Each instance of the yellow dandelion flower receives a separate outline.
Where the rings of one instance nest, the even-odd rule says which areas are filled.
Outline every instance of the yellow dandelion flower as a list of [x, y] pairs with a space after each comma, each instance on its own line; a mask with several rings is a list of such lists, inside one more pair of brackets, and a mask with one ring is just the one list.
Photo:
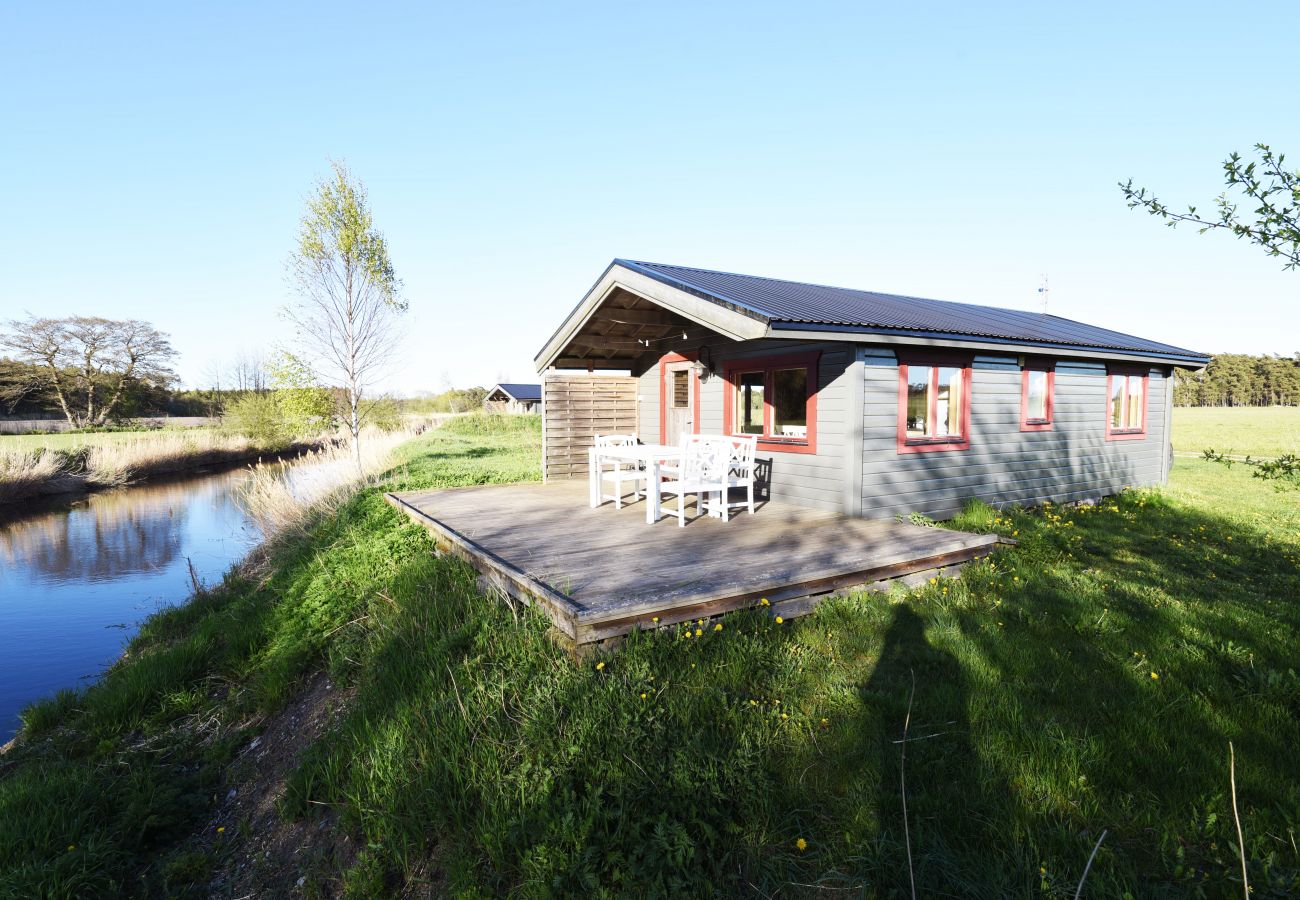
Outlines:
[[702, 628], [697, 628], [695, 631], [695, 636], [702, 636], [703, 632]]
[[652, 623], [658, 623], [661, 619], [657, 616], [653, 617], [652, 618]]
[[599, 671], [604, 669], [606, 665], [604, 661], [596, 663], [595, 670]]
[[723, 630], [723, 626], [720, 622], [714, 625], [714, 632], [719, 632]]
[[801, 852], [805, 851], [808, 845], [807, 841], [803, 837], [799, 837], [795, 843], [796, 848]]
[[782, 713], [781, 715], [781, 719], [784, 720], [789, 718], [787, 717], [789, 717], [787, 713]]
[[761, 599], [761, 605], [765, 607], [770, 605], [769, 600], [765, 597]]
[[1159, 676], [1157, 672], [1153, 671], [1149, 673], [1152, 680], [1159, 680]]
[[217, 834], [221, 834], [225, 832], [225, 826], [221, 826], [216, 829]]
[[785, 619], [781, 616], [779, 615], [775, 617], [775, 621], [778, 625], [783, 623]]
[[647, 699], [648, 695], [646, 692], [642, 692], [639, 697], [643, 700]]
[[820, 722], [822, 726], [826, 726], [830, 723], [829, 722], [827, 718], [823, 717], [824, 718], [821, 718]]
[[704, 623], [704, 619], [700, 618], [696, 621], [698, 625], [703, 625]]

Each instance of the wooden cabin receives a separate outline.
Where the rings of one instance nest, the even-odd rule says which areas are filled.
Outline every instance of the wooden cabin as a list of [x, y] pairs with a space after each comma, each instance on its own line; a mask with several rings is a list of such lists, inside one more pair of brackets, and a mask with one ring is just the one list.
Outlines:
[[1171, 464], [1172, 373], [1206, 366], [1208, 355], [1052, 315], [616, 259], [550, 337], [536, 359], [545, 399], [543, 465], [547, 480], [586, 476], [585, 452], [595, 434], [634, 431], [645, 442], [674, 444], [686, 433], [756, 434], [765, 497], [786, 503], [874, 519], [917, 513], [938, 518], [954, 515], [972, 497], [998, 506], [1095, 499], [1129, 487], [1164, 484]]
[[489, 391], [484, 400], [484, 408], [485, 412], [513, 414], [534, 414], [540, 412], [542, 400], [542, 389], [541, 384], [497, 383]]

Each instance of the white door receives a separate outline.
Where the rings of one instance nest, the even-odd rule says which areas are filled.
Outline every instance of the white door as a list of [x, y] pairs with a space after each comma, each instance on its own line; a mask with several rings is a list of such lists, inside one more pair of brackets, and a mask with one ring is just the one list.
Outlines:
[[679, 445], [683, 435], [693, 433], [694, 427], [693, 381], [694, 376], [691, 362], [675, 362], [666, 364], [664, 372], [666, 406], [665, 415], [665, 442], [670, 445]]

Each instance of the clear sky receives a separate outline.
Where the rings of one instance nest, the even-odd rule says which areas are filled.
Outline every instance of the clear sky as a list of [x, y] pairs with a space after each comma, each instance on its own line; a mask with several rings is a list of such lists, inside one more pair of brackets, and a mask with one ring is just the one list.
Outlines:
[[402, 391], [533, 377], [532, 355], [614, 256], [1033, 309], [1042, 272], [1050, 275], [1052, 312], [1198, 350], [1290, 353], [1300, 350], [1300, 274], [1227, 235], [1170, 229], [1125, 205], [1115, 182], [1133, 176], [1172, 204], [1209, 203], [1222, 187], [1221, 159], [1262, 140], [1300, 160], [1296, 75], [1300, 7], [1292, 3], [1215, 4], [735, 3], [640, 4], [8, 3], [0, 13], [0, 319], [30, 313], [144, 317], [172, 335], [186, 383], [201, 383], [208, 366], [288, 336], [277, 310], [289, 297], [283, 273], [307, 190], [335, 157], [364, 179], [410, 303], [406, 341], [385, 384]]

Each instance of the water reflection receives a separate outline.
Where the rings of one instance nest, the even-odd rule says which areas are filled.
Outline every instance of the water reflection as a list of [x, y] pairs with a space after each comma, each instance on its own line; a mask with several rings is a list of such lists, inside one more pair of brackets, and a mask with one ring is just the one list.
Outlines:
[[113, 661], [142, 618], [160, 607], [186, 599], [190, 589], [189, 564], [203, 581], [215, 581], [256, 542], [257, 533], [239, 504], [237, 490], [248, 472], [240, 470], [102, 493], [0, 525], [0, 743], [8, 739], [18, 724], [17, 713], [26, 703], [63, 687], [80, 685]]

